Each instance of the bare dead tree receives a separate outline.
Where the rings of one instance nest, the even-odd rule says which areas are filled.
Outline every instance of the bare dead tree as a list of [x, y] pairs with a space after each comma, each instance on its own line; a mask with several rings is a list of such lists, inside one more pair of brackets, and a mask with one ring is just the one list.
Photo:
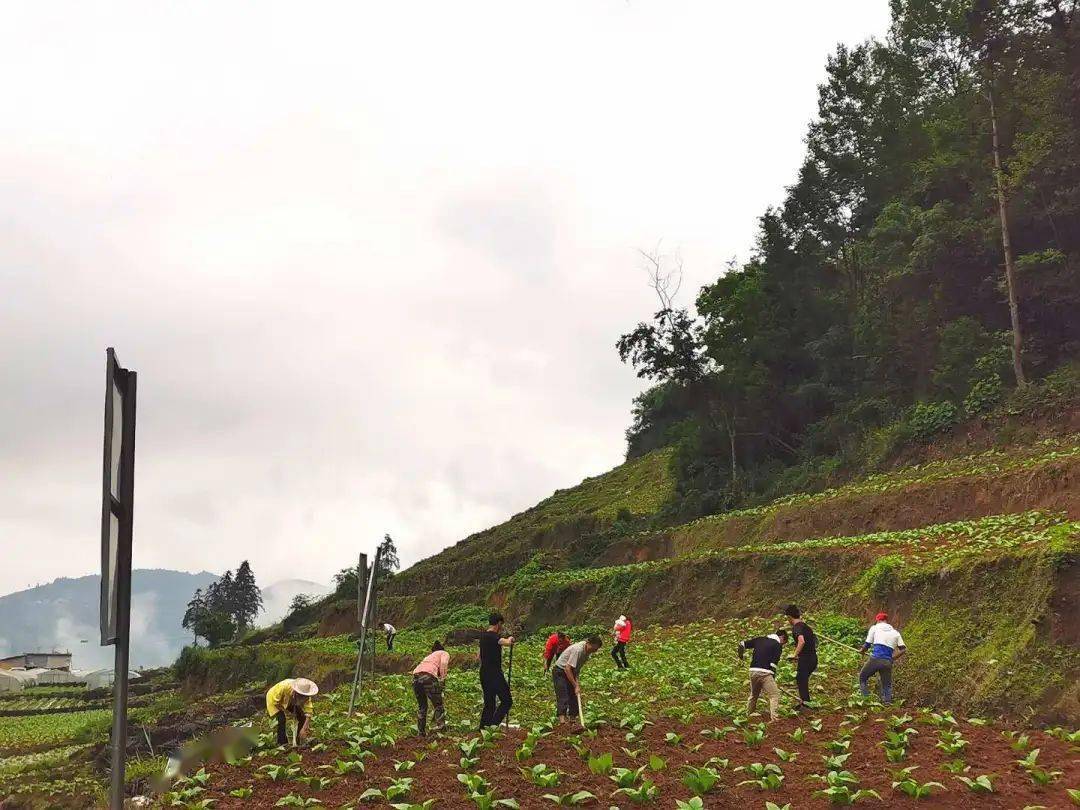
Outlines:
[[656, 248], [651, 252], [639, 249], [639, 253], [642, 258], [644, 267], [649, 277], [649, 285], [655, 292], [660, 302], [662, 310], [670, 311], [674, 310], [674, 301], [681, 287], [683, 280], [683, 262], [681, 256], [677, 251], [673, 254], [662, 254], [661, 245], [658, 241]]

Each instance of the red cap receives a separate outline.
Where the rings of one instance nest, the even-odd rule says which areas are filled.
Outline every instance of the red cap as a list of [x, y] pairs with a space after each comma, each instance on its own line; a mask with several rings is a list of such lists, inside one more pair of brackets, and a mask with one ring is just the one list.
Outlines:
[[888, 620], [888, 614], [885, 612], [880, 612], [875, 616], [875, 621], [880, 622]]

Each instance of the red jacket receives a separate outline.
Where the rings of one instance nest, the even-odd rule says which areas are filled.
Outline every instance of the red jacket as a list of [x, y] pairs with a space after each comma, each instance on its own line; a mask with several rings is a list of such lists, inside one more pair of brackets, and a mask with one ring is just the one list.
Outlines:
[[549, 661], [561, 654], [571, 643], [570, 638], [560, 639], [558, 633], [554, 633], [549, 636], [546, 642], [544, 650], [544, 660]]
[[632, 632], [632, 623], [630, 619], [627, 619], [623, 627], [616, 629], [616, 634], [618, 642], [626, 643], [630, 641]]

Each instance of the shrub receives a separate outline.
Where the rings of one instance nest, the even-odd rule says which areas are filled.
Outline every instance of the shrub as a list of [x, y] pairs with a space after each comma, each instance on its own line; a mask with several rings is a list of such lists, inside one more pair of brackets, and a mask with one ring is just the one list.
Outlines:
[[946, 430], [958, 423], [960, 416], [959, 408], [951, 402], [943, 401], [934, 403], [918, 403], [912, 410], [908, 418], [909, 423], [913, 437], [917, 439], [926, 439]]

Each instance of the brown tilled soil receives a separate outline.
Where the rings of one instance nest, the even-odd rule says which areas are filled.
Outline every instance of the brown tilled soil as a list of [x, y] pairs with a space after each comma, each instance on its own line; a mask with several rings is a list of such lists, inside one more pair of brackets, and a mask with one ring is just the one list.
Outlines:
[[[622, 752], [624, 731], [604, 725], [595, 739], [585, 740], [594, 753], [613, 752], [616, 767], [639, 767], [652, 752], [667, 759], [666, 770], [647, 774], [662, 790], [654, 807], [672, 807], [676, 799], [688, 800], [692, 794], [682, 782], [684, 764], [701, 765], [712, 756], [730, 759], [730, 766], [722, 771], [722, 785], [704, 798], [708, 808], [763, 807], [766, 800], [799, 808], [829, 806], [824, 798], [811, 796], [820, 783], [806, 777], [823, 771], [824, 742], [836, 738], [841, 716], [826, 717], [823, 731], [815, 733], [795, 718], [770, 725], [766, 741], [751, 749], [736, 732], [719, 741], [705, 739], [699, 732], [713, 724], [695, 723], [687, 726], [664, 724], [648, 727], [634, 747], [645, 748], [637, 761]], [[936, 747], [938, 729], [920, 723], [906, 761], [898, 765], [888, 763], [880, 746], [884, 728], [871, 717], [862, 722], [854, 738], [847, 767], [858, 775], [861, 787], [878, 790], [884, 802], [867, 801], [868, 806], [913, 807], [913, 800], [891, 789], [894, 771], [915, 764], [919, 781], [941, 781], [947, 788], [919, 804], [935, 808], [1022, 808], [1030, 804], [1062, 809], [1073, 806], [1064, 788], [1080, 786], [1080, 759], [1076, 750], [1041, 732], [1032, 733], [1031, 745], [1041, 748], [1040, 765], [1064, 772], [1051, 787], [1037, 788], [1015, 761], [1022, 755], [1014, 752], [999, 728], [959, 726], [970, 743], [966, 757], [970, 777], [991, 773], [995, 792], [988, 796], [978, 796], [940, 767], [950, 759]], [[613, 796], [614, 784], [605, 777], [591, 774], [565, 738], [569, 732], [561, 729], [537, 743], [534, 756], [523, 764], [513, 758], [524, 733], [516, 729], [481, 754], [480, 772], [494, 787], [497, 798], [515, 797], [523, 808], [546, 808], [554, 805], [542, 796], [587, 790], [598, 796], [592, 807], [633, 806], [625, 796]], [[213, 766], [209, 793], [218, 809], [268, 807], [289, 793], [316, 797], [330, 808], [353, 802], [368, 787], [384, 788], [398, 774], [393, 771], [393, 759], [411, 759], [425, 747], [422, 740], [407, 740], [367, 761], [367, 774], [342, 778], [323, 791], [312, 791], [294, 782], [275, 783], [255, 775], [257, 766], [281, 761], [281, 757], [254, 759], [248, 767]], [[407, 775], [415, 779], [409, 801], [438, 798], [437, 807], [473, 807], [458, 779], [460, 754], [454, 739], [430, 754]], [[762, 792], [751, 786], [736, 786], [745, 775], [732, 769], [754, 762], [779, 764], [786, 776], [780, 790]], [[520, 774], [519, 766], [544, 763], [565, 773], [560, 785], [555, 789], [535, 787]], [[302, 766], [307, 775], [324, 775], [329, 772], [319, 766], [332, 764], [338, 757], [337, 750], [314, 753], [305, 751]], [[230, 799], [229, 790], [251, 786], [257, 791], [250, 800]], [[772, 749], [776, 747], [799, 753], [796, 763], [782, 763]], [[800, 725], [807, 730], [807, 740], [797, 745], [787, 735]], [[665, 732], [674, 730], [684, 738], [677, 747], [664, 742]]]

